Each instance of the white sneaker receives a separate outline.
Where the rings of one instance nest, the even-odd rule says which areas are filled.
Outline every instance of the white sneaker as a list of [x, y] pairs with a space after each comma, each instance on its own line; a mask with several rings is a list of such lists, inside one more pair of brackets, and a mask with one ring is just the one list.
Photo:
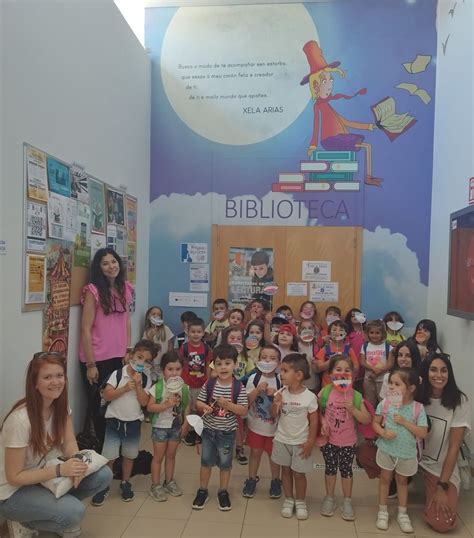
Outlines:
[[342, 518], [343, 519], [347, 521], [354, 521], [355, 519], [355, 515], [351, 500], [352, 499], [346, 498], [343, 501], [341, 508], [341, 512]]
[[403, 533], [413, 533], [414, 531], [411, 521], [407, 513], [401, 513], [399, 512], [397, 517], [397, 521]]
[[328, 517], [329, 517], [333, 516], [336, 508], [336, 503], [333, 497], [325, 496], [321, 505], [320, 511], [321, 515]]
[[285, 518], [291, 518], [293, 515], [294, 508], [295, 506], [295, 502], [293, 498], [285, 498], [281, 511], [281, 516]]
[[166, 491], [172, 496], [177, 497], [182, 495], [183, 493], [181, 489], [178, 485], [174, 479], [169, 482], [164, 484], [163, 486]]
[[30, 529], [18, 522], [10, 520], [8, 520], [7, 523], [9, 531], [10, 538], [31, 538], [29, 537], [37, 536], [38, 532], [36, 530]]
[[388, 530], [389, 524], [389, 516], [388, 512], [380, 510], [379, 509], [377, 516], [376, 527], [380, 530]]
[[296, 518], [299, 520], [304, 520], [308, 519], [308, 514], [307, 505], [305, 501], [303, 500], [296, 500], [295, 503]]

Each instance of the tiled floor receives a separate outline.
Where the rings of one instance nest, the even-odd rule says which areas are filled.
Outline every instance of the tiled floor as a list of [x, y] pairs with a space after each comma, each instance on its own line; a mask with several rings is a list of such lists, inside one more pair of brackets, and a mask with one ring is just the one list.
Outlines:
[[[230, 490], [232, 508], [231, 512], [220, 512], [215, 501], [218, 474], [214, 469], [210, 487], [210, 501], [202, 511], [191, 510], [191, 504], [198, 486], [199, 458], [195, 448], [182, 445], [178, 453], [176, 478], [185, 495], [161, 503], [153, 501], [149, 495], [150, 475], [133, 477], [133, 481], [136, 497], [133, 502], [125, 503], [120, 500], [117, 481], [112, 484], [112, 493], [102, 507], [88, 506], [83, 525], [83, 538], [104, 537], [118, 537], [137, 538], [141, 537], [230, 538], [284, 537], [289, 538], [320, 536], [330, 538], [375, 538], [386, 534], [390, 538], [402, 536], [400, 529], [392, 517], [389, 530], [385, 532], [376, 530], [375, 523], [377, 500], [377, 481], [368, 479], [364, 472], [355, 470], [353, 500], [356, 511], [356, 520], [352, 522], [343, 521], [338, 512], [331, 518], [322, 517], [319, 513], [320, 503], [324, 495], [324, 478], [322, 469], [314, 471], [308, 478], [308, 503], [310, 514], [309, 520], [299, 522], [294, 518], [285, 521], [280, 515], [281, 500], [270, 500], [267, 496], [269, 484], [269, 465], [263, 458], [257, 493], [253, 499], [246, 499], [241, 496], [241, 490], [248, 467], [234, 464]], [[458, 537], [474, 537], [474, 487], [469, 492], [463, 491], [460, 501], [459, 511], [460, 519], [459, 527], [448, 536]], [[409, 511], [415, 528], [416, 537], [441, 536], [431, 530], [422, 520], [422, 486], [419, 482], [411, 486]], [[152, 447], [149, 438], [149, 425], [145, 425], [143, 433], [143, 447], [151, 451]], [[396, 515], [396, 500], [392, 500], [389, 509], [392, 515]], [[319, 450], [314, 452], [316, 460], [321, 461]], [[44, 533], [43, 538], [52, 536]]]

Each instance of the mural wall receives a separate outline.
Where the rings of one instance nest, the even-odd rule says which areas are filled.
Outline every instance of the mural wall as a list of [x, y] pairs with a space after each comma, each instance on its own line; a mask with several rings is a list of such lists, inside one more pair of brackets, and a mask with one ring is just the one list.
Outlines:
[[[342, 0], [331, 3], [260, 5], [184, 8], [155, 8], [146, 10], [146, 41], [152, 60], [151, 230], [150, 237], [150, 304], [160, 304], [167, 310], [168, 320], [174, 327], [183, 309], [168, 308], [168, 291], [189, 291], [189, 268], [179, 262], [179, 245], [183, 242], [210, 243], [211, 225], [358, 226], [364, 227], [362, 307], [370, 317], [380, 317], [389, 307], [401, 310], [409, 326], [425, 314], [428, 276], [436, 53], [436, 3], [431, 0]], [[207, 318], [205, 309], [196, 311]]]

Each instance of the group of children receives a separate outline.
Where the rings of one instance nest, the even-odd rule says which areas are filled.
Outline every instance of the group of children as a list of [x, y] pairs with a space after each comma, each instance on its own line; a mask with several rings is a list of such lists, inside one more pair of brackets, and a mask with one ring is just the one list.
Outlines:
[[[297, 320], [288, 306], [282, 306], [272, 315], [260, 299], [253, 300], [246, 310], [229, 309], [225, 298], [213, 302], [212, 318], [208, 326], [191, 311], [182, 314], [183, 333], [175, 337], [164, 323], [161, 308], [153, 307], [148, 310], [143, 337], [136, 345], [122, 369], [109, 377], [102, 391], [107, 425], [103, 453], [111, 462], [121, 453], [123, 460], [121, 490], [122, 500], [129, 501], [134, 497], [130, 479], [133, 462], [138, 453], [140, 427], [146, 407], [152, 427], [153, 453], [150, 496], [158, 502], [183, 494], [174, 477], [176, 451], [181, 441], [188, 445], [201, 444], [200, 485], [191, 507], [201, 510], [209, 499], [208, 484], [214, 465], [221, 471], [217, 499], [219, 510], [231, 510], [228, 487], [234, 454], [239, 464], [249, 464], [249, 472], [242, 491], [244, 497], [254, 497], [259, 479], [258, 470], [263, 453], [268, 454], [271, 471], [269, 498], [284, 497], [281, 516], [307, 519], [306, 474], [313, 469], [312, 451], [315, 444], [320, 447], [324, 459], [326, 495], [321, 506], [321, 514], [330, 518], [336, 511], [335, 489], [338, 470], [343, 493], [341, 517], [350, 521], [356, 519], [352, 505], [353, 463], [358, 437], [377, 436], [377, 463], [381, 470], [377, 529], [388, 529], [387, 499], [391, 481], [395, 475], [399, 503], [398, 522], [403, 532], [413, 532], [407, 509], [407, 481], [418, 470], [417, 441], [427, 435], [427, 420], [423, 407], [414, 400], [418, 385], [421, 361], [430, 352], [439, 351], [434, 321], [423, 320], [417, 325], [414, 336], [406, 340], [401, 333], [404, 321], [398, 312], [390, 312], [381, 320], [368, 321], [360, 309], [352, 308], [345, 317], [337, 306], [327, 307], [324, 328], [318, 324], [316, 306], [310, 301], [302, 303]], [[200, 415], [203, 428], [201, 437], [187, 422], [189, 415]], [[92, 505], [100, 506], [108, 495], [106, 490], [93, 497]], [[248, 461], [244, 451], [244, 441], [251, 451]], [[159, 482], [164, 460], [164, 482]]]

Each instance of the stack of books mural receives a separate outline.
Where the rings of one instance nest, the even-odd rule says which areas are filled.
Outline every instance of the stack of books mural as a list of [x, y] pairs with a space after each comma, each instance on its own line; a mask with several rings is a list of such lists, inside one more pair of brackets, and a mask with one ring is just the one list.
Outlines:
[[327, 191], [346, 192], [358, 192], [360, 189], [360, 181], [354, 179], [354, 175], [358, 172], [358, 164], [354, 151], [336, 151], [316, 150], [312, 153], [310, 160], [300, 161], [300, 170], [297, 172], [283, 172], [279, 174], [279, 179], [278, 183], [272, 183], [272, 192], [323, 192]]

